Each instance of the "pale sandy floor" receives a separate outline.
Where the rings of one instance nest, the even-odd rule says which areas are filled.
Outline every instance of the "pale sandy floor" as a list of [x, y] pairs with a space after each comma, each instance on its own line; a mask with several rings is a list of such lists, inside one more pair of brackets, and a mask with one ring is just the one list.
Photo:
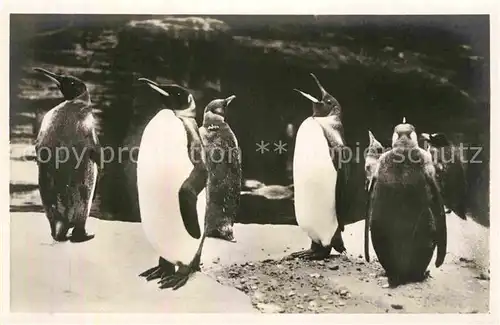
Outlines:
[[181, 291], [159, 290], [156, 282], [148, 283], [137, 274], [156, 264], [158, 258], [145, 239], [139, 224], [100, 221], [96, 219], [89, 219], [89, 227], [96, 235], [95, 239], [82, 244], [62, 243], [54, 245], [47, 230], [47, 223], [43, 214], [37, 213], [12, 213], [11, 234], [11, 311], [16, 312], [212, 312], [253, 312], [250, 300], [246, 295], [232, 288], [221, 285], [202, 273], [197, 273]]

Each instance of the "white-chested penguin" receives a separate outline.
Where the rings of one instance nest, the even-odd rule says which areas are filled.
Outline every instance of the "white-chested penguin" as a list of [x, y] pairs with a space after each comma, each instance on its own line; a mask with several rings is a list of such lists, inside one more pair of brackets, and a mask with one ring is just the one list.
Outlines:
[[[369, 144], [366, 151], [365, 164], [365, 191], [369, 191], [375, 173], [378, 167], [379, 158], [384, 153], [384, 148], [381, 143], [377, 140], [371, 131], [369, 129], [368, 133], [369, 137]], [[368, 198], [367, 203], [367, 208], [365, 218], [365, 227], [364, 248], [364, 252], [366, 261], [370, 262], [369, 251], [369, 222], [368, 218], [370, 207], [370, 201]]]
[[380, 263], [386, 272], [390, 286], [396, 286], [404, 283], [421, 281], [426, 278], [427, 268], [432, 258], [434, 251], [437, 245], [436, 267], [441, 266], [445, 259], [447, 242], [446, 220], [440, 192], [435, 177], [435, 169], [430, 154], [418, 146], [417, 137], [414, 126], [404, 121], [395, 127], [392, 140], [392, 149], [382, 154], [379, 160], [377, 169], [370, 187], [370, 231], [373, 247]]
[[431, 134], [423, 133], [421, 135], [428, 143], [430, 151], [432, 155], [436, 170], [436, 174], [443, 198], [445, 206], [453, 212], [459, 217], [466, 220], [467, 204], [467, 186], [466, 177], [461, 150], [450, 141], [444, 133], [435, 133]]
[[68, 239], [67, 233], [73, 226], [73, 230], [69, 239], [73, 242], [83, 242], [91, 239], [95, 236], [86, 232], [86, 221], [89, 215], [95, 191], [100, 153], [98, 139], [95, 128], [95, 119], [93, 115], [89, 93], [84, 82], [73, 76], [56, 74], [41, 68], [34, 68], [34, 70], [43, 74], [54, 82], [63, 94], [65, 101], [48, 111], [43, 117], [35, 143], [35, 148], [37, 155], [39, 189], [43, 205], [50, 225], [51, 235], [55, 241], [64, 241]]
[[215, 99], [208, 103], [204, 110], [203, 124], [199, 130], [204, 150], [204, 163], [208, 172], [208, 179], [206, 191], [207, 203], [206, 211], [207, 233], [207, 237], [222, 239], [228, 241], [235, 242], [233, 227], [236, 216], [240, 203], [240, 196], [242, 179], [241, 160], [241, 154], [237, 139], [235, 135], [226, 121], [225, 118], [228, 107], [230, 103], [236, 96], [232, 95], [224, 99]]
[[346, 156], [346, 146], [341, 118], [341, 107], [338, 101], [324, 89], [315, 75], [311, 74], [321, 92], [321, 99], [317, 99], [308, 94], [296, 89], [301, 94], [312, 102], [312, 115], [303, 121], [296, 134], [293, 162], [294, 200], [294, 205], [297, 223], [307, 234], [312, 241], [310, 249], [290, 254], [287, 258], [323, 259], [329, 256], [332, 248], [341, 253], [346, 252], [341, 235], [344, 226], [342, 220], [347, 202], [344, 187], [347, 183], [349, 171]]
[[200, 270], [200, 259], [205, 236], [204, 225], [206, 200], [205, 193], [207, 173], [201, 157], [203, 153], [196, 120], [195, 102], [191, 93], [186, 89], [177, 85], [161, 85], [142, 77], [138, 80], [146, 83], [153, 89], [163, 95], [165, 109], [158, 112], [147, 124], [142, 134], [137, 161], [137, 183], [139, 203], [142, 225], [148, 240], [160, 255], [159, 265], [139, 274], [149, 280], [160, 278], [160, 288], [172, 288], [176, 290], [185, 284], [192, 273]]

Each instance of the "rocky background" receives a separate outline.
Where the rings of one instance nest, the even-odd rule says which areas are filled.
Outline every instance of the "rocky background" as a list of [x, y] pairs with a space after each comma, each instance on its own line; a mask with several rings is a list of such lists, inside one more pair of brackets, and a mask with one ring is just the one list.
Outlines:
[[[484, 163], [469, 165], [470, 205], [473, 217], [483, 225], [489, 225], [489, 36], [487, 17], [472, 17], [315, 17], [311, 16], [279, 17], [225, 16], [199, 17], [48, 15], [11, 15], [11, 98], [10, 111], [11, 143], [32, 142], [43, 113], [61, 100], [60, 92], [50, 82], [32, 71], [35, 66], [74, 75], [88, 83], [99, 125], [101, 143], [112, 148], [138, 146], [142, 128], [160, 107], [159, 102], [136, 81], [138, 77], [181, 84], [193, 90], [200, 114], [206, 104], [215, 97], [237, 95], [227, 118], [242, 146], [244, 176], [247, 181], [237, 222], [255, 223], [295, 224], [290, 183], [294, 133], [302, 120], [310, 114], [310, 104], [292, 89], [299, 88], [316, 96], [320, 94], [309, 74], [313, 72], [343, 106], [347, 141], [352, 145], [359, 143], [362, 152], [368, 143], [368, 128], [383, 143], [388, 146], [394, 125], [400, 122], [403, 116], [421, 132], [445, 132], [456, 141], [484, 148], [479, 157]], [[92, 214], [99, 219], [139, 221], [135, 188], [135, 164], [120, 160], [107, 163], [99, 180], [98, 196]], [[40, 202], [10, 206], [12, 211], [41, 210]], [[36, 185], [26, 187], [11, 185], [12, 194], [36, 190]], [[270, 152], [261, 153], [256, 151], [259, 141], [268, 141]], [[287, 143], [287, 152], [275, 152], [273, 143]], [[357, 175], [362, 182], [362, 169]]]

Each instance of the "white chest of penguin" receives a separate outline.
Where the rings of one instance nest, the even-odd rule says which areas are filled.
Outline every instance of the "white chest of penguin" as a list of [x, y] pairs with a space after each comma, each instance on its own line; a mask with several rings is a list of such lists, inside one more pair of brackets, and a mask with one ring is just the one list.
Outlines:
[[[171, 110], [162, 110], [149, 122], [142, 135], [137, 164], [137, 182], [142, 226], [149, 241], [161, 256], [172, 263], [179, 261], [188, 265], [198, 248], [200, 240], [192, 237], [185, 228], [179, 207], [179, 189], [194, 168], [189, 156], [187, 135], [182, 122]], [[204, 225], [205, 208], [206, 202], [204, 189], [198, 196], [197, 207], [198, 217], [200, 226]]]
[[330, 154], [329, 147], [322, 128], [318, 122], [312, 117], [308, 117], [300, 126], [297, 132], [293, 162], [294, 196], [295, 211], [297, 223], [309, 236], [312, 240], [325, 246], [329, 245], [332, 238], [338, 226], [335, 205], [335, 192], [337, 177], [337, 172], [334, 167]]

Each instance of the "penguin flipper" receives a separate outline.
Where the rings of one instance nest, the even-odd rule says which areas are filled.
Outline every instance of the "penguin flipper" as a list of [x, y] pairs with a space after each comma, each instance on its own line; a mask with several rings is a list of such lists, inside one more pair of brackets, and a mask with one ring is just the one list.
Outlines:
[[437, 254], [435, 264], [436, 267], [440, 267], [443, 263], [445, 258], [447, 247], [447, 236], [446, 219], [446, 215], [444, 210], [443, 201], [439, 190], [438, 185], [434, 177], [426, 173], [427, 182], [430, 187], [431, 193], [431, 205], [430, 209], [435, 222], [436, 230], [436, 234]]
[[345, 220], [348, 214], [349, 205], [349, 201], [346, 194], [347, 193], [348, 185], [349, 172], [350, 168], [347, 153], [347, 147], [339, 147], [337, 148], [330, 148], [331, 156], [334, 166], [338, 173], [335, 193], [336, 199], [336, 207], [337, 217], [339, 225], [340, 230], [344, 232], [344, 227], [346, 223]]
[[197, 204], [198, 195], [206, 185], [207, 176], [207, 172], [203, 165], [195, 165], [189, 176], [182, 185], [179, 191], [179, 202], [180, 210], [184, 225], [187, 231], [193, 238], [198, 239], [202, 236], [198, 219]]
[[90, 151], [89, 155], [90, 159], [100, 167], [102, 167], [102, 149], [97, 135], [94, 128], [91, 130], [90, 143]]
[[371, 182], [368, 184], [368, 188], [366, 189], [367, 193], [367, 206], [365, 216], [364, 238], [364, 250], [365, 260], [370, 263], [369, 248], [369, 235], [370, 223], [371, 197], [374, 185], [376, 181], [376, 177], [373, 177]]

